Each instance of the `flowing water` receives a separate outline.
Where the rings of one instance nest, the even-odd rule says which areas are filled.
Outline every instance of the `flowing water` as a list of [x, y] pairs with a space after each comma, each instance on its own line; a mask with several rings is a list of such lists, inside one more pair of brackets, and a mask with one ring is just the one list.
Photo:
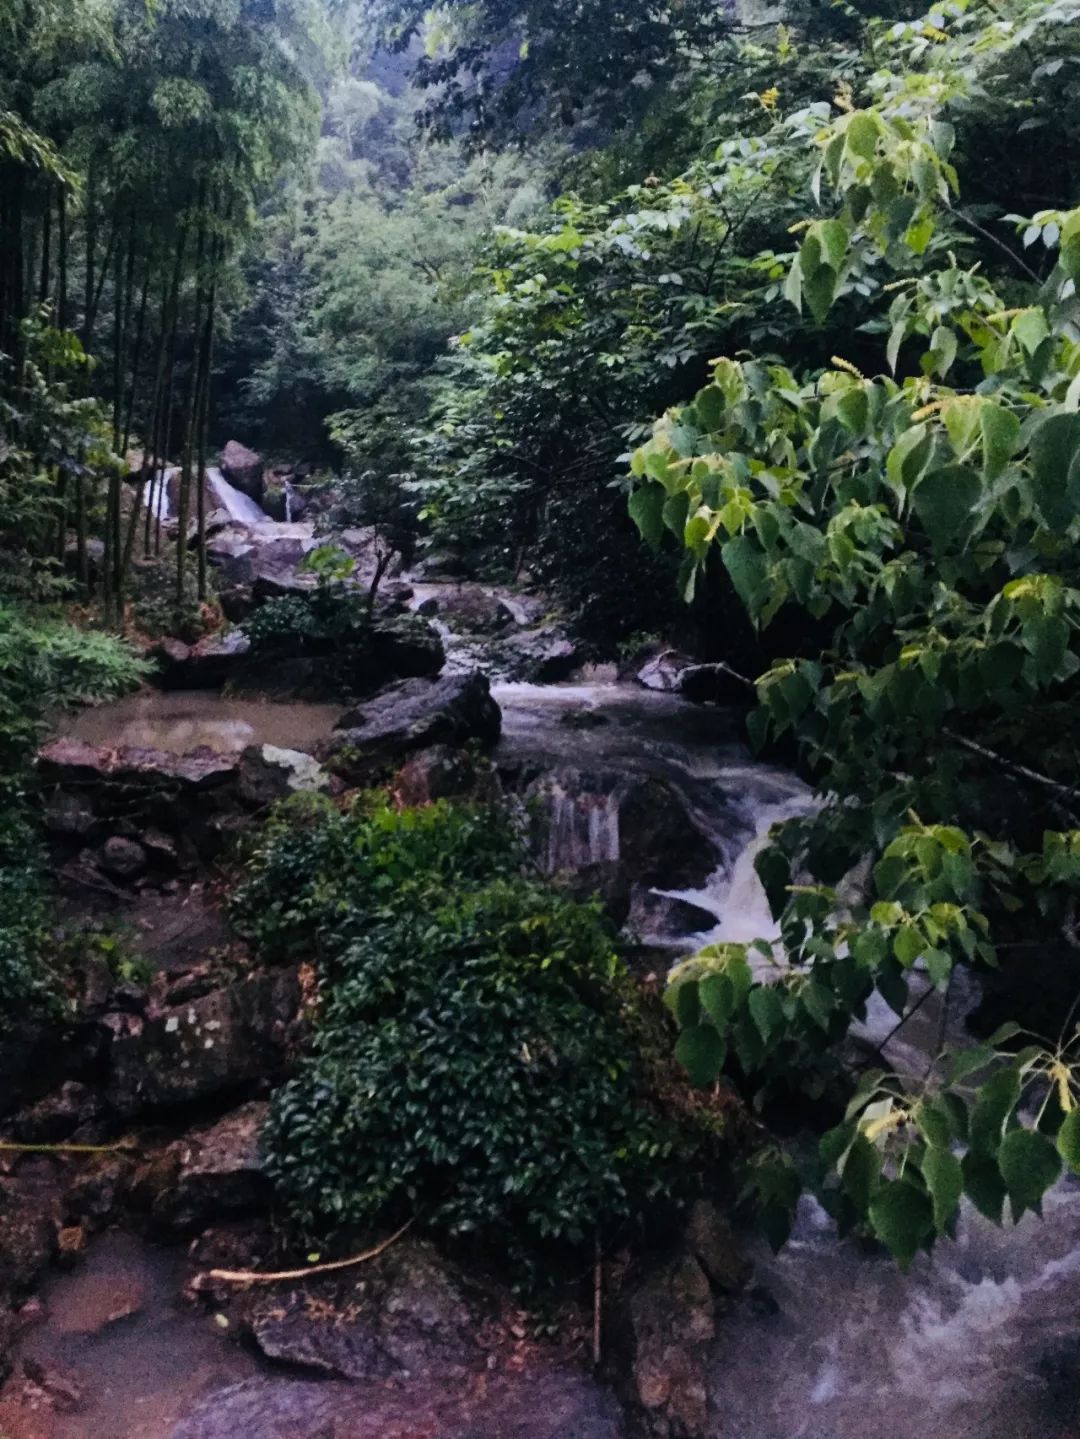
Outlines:
[[[268, 517], [259, 504], [227, 481], [221, 470], [216, 467], [208, 467], [206, 471], [206, 483], [211, 502], [214, 506], [225, 510], [234, 524], [255, 525], [266, 522]], [[154, 483], [152, 495], [148, 485], [146, 498], [154, 514], [164, 522], [173, 517], [169, 495], [170, 484], [179, 472], [179, 466], [166, 467], [161, 485]]]

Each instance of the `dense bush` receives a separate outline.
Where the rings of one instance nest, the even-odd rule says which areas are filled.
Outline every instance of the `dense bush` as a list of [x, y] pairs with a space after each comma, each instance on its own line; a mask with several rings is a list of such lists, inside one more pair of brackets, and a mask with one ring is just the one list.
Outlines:
[[53, 616], [8, 603], [0, 597], [0, 1034], [22, 1014], [43, 1009], [55, 999], [55, 991], [45, 964], [47, 904], [37, 838], [29, 818], [27, 763], [45, 711], [51, 707], [116, 695], [131, 687], [149, 666], [121, 641], [102, 633], [81, 631]]
[[310, 593], [287, 595], [269, 600], [257, 609], [245, 626], [255, 652], [263, 656], [292, 656], [332, 654], [339, 645], [363, 643], [371, 619], [371, 598], [353, 585], [354, 561], [335, 545], [321, 545], [307, 555], [300, 568], [302, 572], [313, 576], [316, 582]]
[[416, 1217], [428, 1227], [502, 1241], [520, 1262], [546, 1240], [576, 1245], [599, 1228], [609, 1237], [675, 1189], [677, 1137], [646, 1100], [640, 1058], [643, 1041], [633, 995], [599, 909], [564, 898], [522, 876], [522, 852], [506, 815], [462, 805], [396, 812], [376, 797], [341, 815], [327, 805], [290, 806], [272, 823], [236, 896], [237, 913], [270, 957], [318, 951], [322, 958], [321, 998], [314, 1049], [293, 1080], [276, 1094], [266, 1135], [269, 1172], [290, 1216], [313, 1241], [338, 1236], [382, 1218]]
[[300, 796], [280, 806], [263, 831], [232, 898], [234, 920], [252, 937], [265, 957], [275, 960], [318, 954], [330, 957], [357, 931], [375, 922], [386, 922], [407, 908], [430, 908], [452, 889], [470, 887], [520, 872], [522, 861], [509, 816], [480, 807], [439, 803], [420, 809], [395, 810], [377, 793], [357, 799], [343, 812], [321, 797]]

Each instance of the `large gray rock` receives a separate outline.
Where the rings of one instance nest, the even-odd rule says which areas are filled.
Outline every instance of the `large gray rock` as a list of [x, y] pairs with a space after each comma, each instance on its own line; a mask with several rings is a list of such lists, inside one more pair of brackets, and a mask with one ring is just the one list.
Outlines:
[[704, 1439], [711, 1434], [707, 1371], [709, 1346], [715, 1335], [714, 1303], [709, 1281], [701, 1265], [691, 1254], [684, 1253], [651, 1261], [622, 1298], [615, 1322], [615, 1376], [624, 1397], [636, 1412], [642, 1433], [650, 1439]]
[[234, 486], [255, 500], [261, 502], [264, 484], [264, 465], [262, 457], [236, 440], [230, 440], [222, 452], [219, 465], [226, 479]]
[[568, 678], [582, 664], [582, 656], [578, 647], [563, 630], [553, 624], [511, 632], [499, 641], [495, 654], [502, 669], [514, 679], [536, 683], [558, 683]]
[[212, 1124], [195, 1129], [169, 1147], [166, 1158], [171, 1180], [158, 1194], [153, 1204], [154, 1221], [181, 1232], [190, 1232], [205, 1225], [254, 1211], [267, 1203], [271, 1194], [260, 1153], [260, 1135], [270, 1105], [264, 1101], [251, 1101]]
[[417, 607], [417, 612], [424, 615], [437, 615], [455, 632], [470, 634], [500, 634], [515, 623], [514, 615], [499, 595], [478, 584], [463, 584], [455, 586], [447, 586], [424, 598]]
[[410, 679], [390, 687], [344, 716], [334, 736], [318, 752], [330, 770], [349, 781], [363, 783], [387, 765], [404, 759], [414, 752], [437, 745], [461, 746], [474, 742], [490, 747], [499, 737], [502, 713], [492, 696], [486, 676], [476, 670], [466, 674], [446, 676], [438, 680]]
[[220, 853], [224, 836], [243, 807], [236, 787], [241, 758], [204, 747], [184, 754], [127, 746], [110, 749], [67, 738], [53, 741], [38, 751], [37, 768], [45, 807], [47, 829], [61, 863], [91, 836], [103, 840], [98, 852], [82, 851], [80, 863], [92, 861], [113, 880], [128, 881], [156, 871], [172, 872], [195, 865], [200, 858], [214, 858]]
[[618, 814], [620, 842], [619, 859], [631, 878], [646, 885], [661, 884], [666, 888], [698, 887], [713, 872], [717, 862], [716, 851], [711, 841], [696, 825], [686, 802], [670, 783], [657, 777], [635, 779], [620, 788]]
[[264, 810], [292, 793], [323, 791], [329, 786], [330, 777], [310, 754], [269, 745], [253, 745], [244, 750], [241, 756], [238, 777], [238, 792], [242, 802], [251, 809]]
[[282, 1075], [291, 1046], [299, 1031], [300, 984], [294, 971], [258, 975], [142, 1020], [131, 1019], [112, 1042], [107, 1093], [111, 1104], [124, 1116], [185, 1105], [234, 1093], [253, 1083]]
[[439, 1439], [623, 1439], [624, 1433], [615, 1404], [594, 1380], [565, 1366], [559, 1371], [485, 1374], [472, 1388], [448, 1386], [435, 1380], [389, 1384], [373, 1381], [361, 1385], [299, 1380], [293, 1376], [263, 1375], [211, 1391], [173, 1428], [168, 1439], [294, 1439], [301, 1435], [316, 1439], [388, 1439], [392, 1436], [435, 1436]]
[[652, 655], [638, 669], [635, 677], [638, 683], [649, 689], [667, 693], [675, 693], [679, 691], [683, 674], [694, 665], [694, 661], [672, 648]]
[[258, 1347], [269, 1358], [334, 1377], [358, 1380], [436, 1376], [444, 1379], [462, 1374], [479, 1357], [475, 1339], [483, 1316], [478, 1301], [468, 1294], [459, 1274], [425, 1241], [406, 1238], [355, 1272], [317, 1277], [288, 1289], [254, 1296], [246, 1321]]
[[251, 650], [250, 640], [242, 630], [237, 629], [218, 635], [208, 636], [191, 647], [175, 639], [163, 640], [152, 652], [158, 663], [158, 681], [166, 689], [219, 689], [240, 675]]

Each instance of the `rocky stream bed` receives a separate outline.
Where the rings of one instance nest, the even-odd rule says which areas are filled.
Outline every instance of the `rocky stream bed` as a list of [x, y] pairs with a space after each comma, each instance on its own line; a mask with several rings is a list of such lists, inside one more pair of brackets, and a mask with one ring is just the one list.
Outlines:
[[[536, 598], [430, 577], [391, 577], [353, 706], [285, 696], [318, 688], [317, 665], [257, 675], [241, 629], [196, 645], [165, 644], [158, 688], [64, 721], [39, 756], [38, 775], [58, 883], [58, 919], [92, 929], [104, 915], [125, 924], [139, 967], [122, 979], [92, 950], [77, 972], [78, 1016], [64, 1037], [27, 1029], [5, 1048], [0, 1075], [0, 1137], [19, 1148], [0, 1150], [0, 1428], [3, 1439], [742, 1439], [944, 1439], [1071, 1439], [1080, 1434], [1080, 1188], [1066, 1184], [1012, 1236], [966, 1217], [959, 1236], [902, 1278], [887, 1261], [836, 1240], [820, 1211], [806, 1201], [793, 1243], [776, 1259], [752, 1236], [735, 1236], [717, 1207], [700, 1203], [655, 1253], [604, 1255], [597, 1369], [589, 1274], [541, 1336], [479, 1251], [441, 1250], [410, 1232], [357, 1268], [265, 1285], [233, 1284], [211, 1271], [286, 1269], [305, 1257], [280, 1253], [257, 1140], [268, 1097], [302, 1045], [311, 975], [304, 966], [259, 970], [222, 912], [220, 865], [236, 835], [295, 790], [338, 790], [388, 774], [407, 803], [475, 790], [479, 782], [534, 801], [546, 817], [537, 862], [602, 897], [635, 942], [640, 975], [657, 984], [671, 960], [707, 938], [751, 938], [771, 927], [751, 860], [770, 824], [811, 802], [792, 775], [752, 762], [739, 734], [740, 682], [722, 670], [656, 655], [637, 677], [581, 670], [575, 648]], [[213, 541], [220, 582], [237, 621], [265, 598], [308, 585], [296, 567], [314, 531], [247, 513], [222, 479], [226, 512]], [[897, 1063], [919, 1056], [916, 1036], [891, 1040]], [[351, 537], [361, 561], [368, 537]]]

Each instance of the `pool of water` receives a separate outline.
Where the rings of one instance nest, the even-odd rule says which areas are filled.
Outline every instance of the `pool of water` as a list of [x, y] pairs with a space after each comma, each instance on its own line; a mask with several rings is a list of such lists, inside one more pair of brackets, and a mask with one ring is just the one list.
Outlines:
[[255, 743], [309, 752], [330, 733], [342, 712], [341, 705], [224, 698], [216, 691], [146, 692], [84, 711], [60, 727], [64, 735], [95, 745], [112, 747], [135, 746], [182, 754], [204, 745], [223, 753], [236, 753]]

